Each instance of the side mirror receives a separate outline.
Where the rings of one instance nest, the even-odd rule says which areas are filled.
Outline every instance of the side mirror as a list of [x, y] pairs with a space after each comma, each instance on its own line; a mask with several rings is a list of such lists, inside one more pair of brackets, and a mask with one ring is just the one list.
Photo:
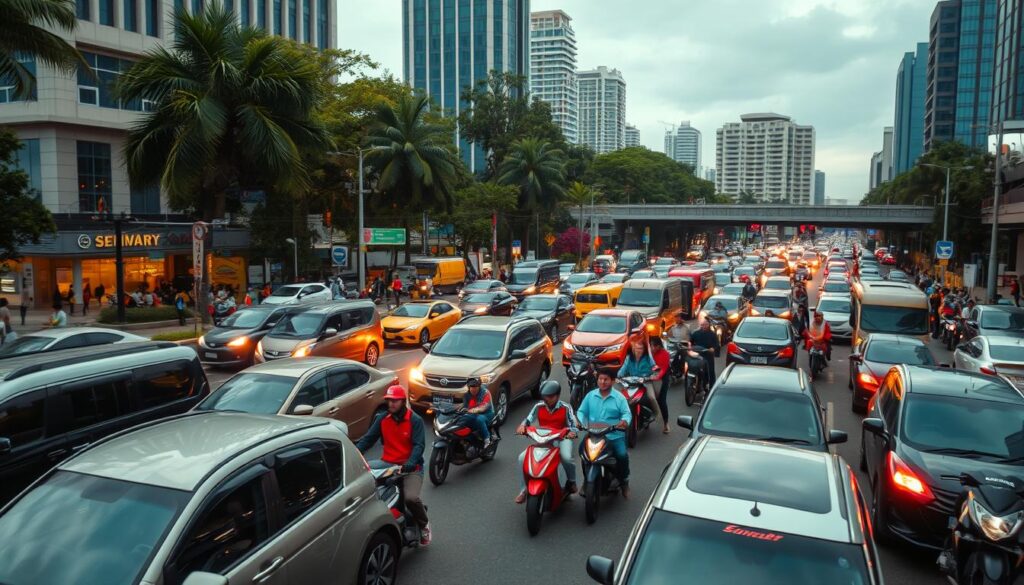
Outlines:
[[883, 438], [887, 438], [887, 433], [885, 429], [884, 423], [881, 419], [875, 418], [867, 418], [862, 421], [862, 429], [866, 432], [870, 433]]
[[588, 558], [586, 567], [588, 575], [595, 581], [604, 585], [613, 585], [614, 573], [614, 561], [605, 557], [592, 555]]
[[0, 437], [0, 455], [6, 454], [12, 452], [12, 443], [10, 439], [5, 437]]
[[693, 426], [693, 417], [688, 415], [681, 415], [677, 417], [677, 425], [682, 428], [692, 430]]
[[853, 353], [848, 358], [850, 362], [858, 363], [862, 363], [863, 359], [862, 355], [857, 353]]
[[833, 430], [828, 431], [827, 444], [840, 444], [848, 442], [848, 436], [846, 432], [839, 430]]
[[527, 358], [527, 353], [523, 350], [513, 350], [509, 355], [509, 359], [514, 361], [515, 360], [521, 360]]
[[314, 411], [314, 407], [309, 405], [301, 404], [294, 407], [291, 414], [301, 416], [305, 416], [312, 415]]
[[227, 578], [218, 574], [197, 571], [189, 574], [184, 581], [182, 585], [228, 585], [229, 582]]
[[496, 305], [500, 304], [501, 300], [502, 299], [497, 298], [493, 298], [491, 302], [492, 305]]
[[431, 349], [432, 345], [431, 343], [426, 343], [421, 346], [421, 348], [424, 352], [429, 354]]
[[966, 323], [969, 327], [976, 328], [978, 328], [978, 322], [973, 320], [967, 320]]
[[321, 339], [325, 339], [336, 336], [338, 334], [338, 330], [334, 328], [327, 328], [320, 337]]

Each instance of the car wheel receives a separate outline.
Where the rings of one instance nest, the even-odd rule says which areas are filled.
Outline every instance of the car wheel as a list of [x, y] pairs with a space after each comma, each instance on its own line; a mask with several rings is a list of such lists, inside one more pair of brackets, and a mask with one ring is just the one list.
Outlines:
[[499, 427], [503, 425], [507, 418], [511, 400], [511, 392], [508, 383], [503, 383], [499, 391], [496, 400], [494, 420], [494, 426]]
[[371, 343], [367, 346], [364, 357], [364, 362], [368, 365], [372, 367], [376, 367], [379, 359], [379, 349], [375, 343]]
[[892, 543], [894, 539], [892, 531], [888, 526], [888, 522], [887, 513], [883, 504], [884, 500], [881, 492], [883, 491], [881, 478], [878, 478], [873, 485], [872, 508], [872, 525], [874, 529], [874, 534], [876, 542], [880, 545], [887, 545]]
[[397, 575], [398, 555], [397, 546], [393, 539], [382, 533], [378, 533], [371, 539], [359, 568], [358, 583], [370, 585], [382, 585], [394, 582]]
[[543, 384], [550, 376], [550, 372], [551, 368], [550, 364], [547, 363], [546, 362], [541, 371], [540, 377], [535, 388], [531, 390], [531, 398], [539, 400], [540, 398], [540, 388]]
[[424, 328], [421, 332], [419, 337], [419, 341], [421, 346], [428, 344], [430, 341], [430, 334], [428, 329]]
[[548, 337], [551, 339], [552, 343], [558, 343], [558, 328], [557, 323], [552, 323], [549, 327], [548, 333]]

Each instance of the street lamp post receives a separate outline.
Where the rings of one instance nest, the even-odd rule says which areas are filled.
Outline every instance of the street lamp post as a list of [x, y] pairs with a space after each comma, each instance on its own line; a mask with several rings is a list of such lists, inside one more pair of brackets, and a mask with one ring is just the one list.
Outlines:
[[364, 153], [375, 149], [377, 147], [366, 147], [354, 151], [340, 152], [329, 152], [326, 154], [335, 156], [357, 154], [358, 158], [358, 224], [357, 247], [357, 255], [359, 286], [361, 291], [366, 285], [366, 272], [365, 265], [364, 246], [362, 241], [365, 227], [364, 201], [365, 195], [364, 168]]
[[1002, 148], [1004, 125], [1000, 120], [998, 127], [995, 160], [994, 187], [994, 193], [992, 211], [992, 224], [987, 279], [987, 287], [988, 299], [990, 303], [995, 303], [996, 295], [997, 272], [998, 214], [999, 201], [1002, 188], [1001, 170], [1002, 160]]
[[[941, 169], [945, 169], [945, 194], [944, 211], [942, 241], [948, 241], [948, 227], [950, 199], [950, 176], [951, 170], [966, 170], [973, 167], [967, 166], [953, 167], [928, 163], [920, 163], [920, 166]], [[945, 283], [946, 267], [944, 264], [942, 267], [942, 282]]]
[[298, 274], [297, 251], [297, 241], [292, 238], [286, 238], [286, 242], [293, 246], [293, 282], [298, 282]]

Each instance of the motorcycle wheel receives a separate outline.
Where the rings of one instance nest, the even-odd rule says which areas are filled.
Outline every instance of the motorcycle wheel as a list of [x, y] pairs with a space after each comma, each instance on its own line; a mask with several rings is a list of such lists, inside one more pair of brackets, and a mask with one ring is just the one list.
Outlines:
[[431, 455], [428, 467], [428, 471], [431, 482], [436, 486], [442, 485], [446, 479], [449, 470], [450, 462], [447, 448], [433, 449]]
[[953, 335], [949, 335], [947, 345], [947, 350], [952, 351], [955, 349], [956, 341], [954, 336]]
[[688, 378], [685, 383], [686, 387], [684, 393], [684, 398], [686, 406], [690, 407], [694, 404], [697, 390], [696, 386], [700, 383], [696, 380], [691, 384]]
[[964, 583], [972, 585], [1000, 585], [999, 583], [988, 578], [984, 571], [983, 567], [979, 566], [977, 554], [970, 554], [964, 564], [965, 566], [958, 576], [959, 578], [959, 583]]
[[583, 390], [581, 385], [577, 384], [571, 388], [570, 393], [570, 404], [574, 412], [578, 409], [582, 401], [583, 395]]
[[638, 428], [639, 424], [635, 415], [632, 421], [629, 426], [627, 433], [627, 444], [629, 448], [635, 448], [638, 440]]
[[536, 536], [539, 532], [542, 524], [544, 509], [544, 495], [529, 495], [526, 502], [527, 522], [527, 527], [531, 536]]
[[593, 524], [597, 520], [599, 505], [600, 494], [598, 492], [600, 488], [598, 485], [591, 483], [587, 483], [585, 486], [585, 516], [588, 524]]

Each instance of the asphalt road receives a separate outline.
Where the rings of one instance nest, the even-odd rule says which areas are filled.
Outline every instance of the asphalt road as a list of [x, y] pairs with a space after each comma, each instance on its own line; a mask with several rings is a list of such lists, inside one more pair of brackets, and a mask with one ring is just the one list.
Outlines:
[[[521, 476], [516, 460], [529, 441], [514, 434], [514, 428], [532, 406], [530, 399], [514, 403], [496, 458], [492, 462], [453, 468], [445, 484], [436, 488], [426, 480], [423, 494], [434, 531], [434, 543], [427, 549], [406, 552], [402, 560], [400, 578], [405, 585], [451, 582], [493, 585], [535, 583], [592, 584], [585, 570], [586, 557], [595, 553], [617, 560], [636, 521], [665, 468], [685, 440], [686, 432], [673, 424], [671, 435], [663, 435], [654, 427], [641, 435], [638, 447], [630, 452], [632, 498], [627, 501], [620, 498], [603, 500], [599, 520], [593, 525], [586, 525], [581, 499], [574, 498], [556, 514], [545, 516], [541, 533], [532, 539], [527, 532], [524, 507], [513, 504]], [[848, 432], [850, 442], [836, 447], [839, 454], [856, 470], [861, 433], [861, 417], [850, 410], [850, 392], [847, 387], [849, 346], [835, 345], [831, 364], [814, 385], [822, 401], [831, 407], [833, 427]], [[945, 584], [934, 564], [935, 554], [899, 546], [879, 549], [887, 585]], [[388, 348], [383, 355], [379, 367], [395, 370], [405, 384], [409, 369], [419, 363], [422, 350]], [[696, 414], [696, 408], [685, 408], [680, 385], [669, 392], [670, 422], [679, 414]], [[952, 363], [951, 353], [934, 342], [932, 348], [939, 362]], [[209, 375], [212, 387], [216, 387], [232, 373], [212, 370]], [[564, 369], [556, 363], [551, 376], [567, 387]], [[866, 499], [870, 502], [870, 486], [863, 474], [857, 471]], [[801, 352], [801, 367], [807, 368], [807, 352]], [[719, 373], [724, 367], [724, 356], [715, 367]], [[809, 287], [813, 306], [817, 287]], [[428, 427], [428, 452], [433, 436]]]

